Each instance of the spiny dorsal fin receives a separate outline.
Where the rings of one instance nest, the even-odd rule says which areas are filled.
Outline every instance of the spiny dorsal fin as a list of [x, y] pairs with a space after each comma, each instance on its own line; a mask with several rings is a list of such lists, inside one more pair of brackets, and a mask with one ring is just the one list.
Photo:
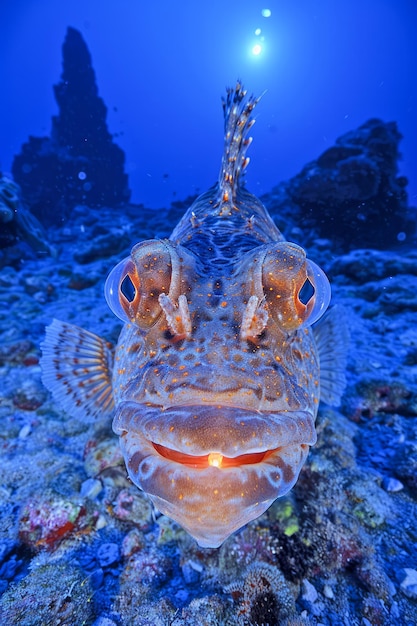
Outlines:
[[77, 326], [54, 319], [51, 325], [46, 328], [45, 341], [41, 344], [42, 354], [40, 362], [42, 370], [42, 381], [58, 403], [71, 415], [77, 418], [91, 420], [99, 415], [111, 415], [114, 407], [111, 379], [113, 355], [110, 345], [98, 336]]
[[222, 196], [222, 202], [233, 201], [242, 178], [242, 173], [250, 161], [246, 156], [246, 152], [253, 139], [247, 135], [255, 121], [250, 115], [260, 99], [252, 96], [245, 100], [247, 94], [239, 80], [234, 88], [228, 88], [226, 99], [223, 99], [223, 108], [225, 120], [225, 128], [224, 149], [219, 180], [219, 186]]
[[350, 335], [348, 327], [347, 320], [342, 307], [334, 306], [323, 317], [318, 323], [314, 325], [313, 331], [319, 354], [320, 368], [320, 399], [325, 403], [335, 407], [340, 405], [342, 395], [346, 386], [346, 379], [345, 375], [347, 355], [350, 341]]

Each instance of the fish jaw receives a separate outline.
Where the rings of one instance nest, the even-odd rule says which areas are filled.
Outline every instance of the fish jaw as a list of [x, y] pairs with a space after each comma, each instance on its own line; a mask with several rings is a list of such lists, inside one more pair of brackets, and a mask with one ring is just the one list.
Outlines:
[[158, 407], [150, 407], [131, 402], [124, 402], [119, 405], [112, 427], [119, 437], [130, 479], [146, 493], [161, 512], [176, 521], [203, 547], [217, 548], [234, 532], [263, 513], [276, 498], [286, 494], [293, 486], [306, 459], [310, 447], [316, 440], [314, 417], [305, 412], [273, 414], [258, 414], [238, 408], [215, 406], [184, 406], [162, 410]]

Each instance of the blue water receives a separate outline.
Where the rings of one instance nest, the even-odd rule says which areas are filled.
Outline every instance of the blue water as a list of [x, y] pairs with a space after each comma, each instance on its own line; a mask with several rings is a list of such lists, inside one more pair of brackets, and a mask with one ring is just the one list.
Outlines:
[[[0, 102], [0, 169], [9, 173], [13, 158], [29, 135], [42, 136], [50, 134], [51, 116], [57, 112], [52, 86], [58, 82], [61, 71], [61, 48], [68, 25], [81, 30], [91, 53], [99, 90], [107, 106], [109, 129], [126, 154], [126, 168], [132, 193], [132, 201], [156, 208], [206, 189], [216, 180], [222, 147], [220, 94], [239, 77], [256, 94], [268, 91], [257, 114], [256, 140], [250, 151], [253, 162], [248, 172], [248, 187], [258, 195], [269, 191], [274, 185], [298, 173], [302, 166], [332, 145], [337, 137], [372, 117], [397, 122], [402, 135], [400, 173], [408, 177], [411, 204], [417, 205], [417, 181], [414, 164], [417, 160], [416, 87], [417, 41], [415, 34], [417, 3], [413, 0], [355, 0], [335, 3], [328, 0], [287, 0], [269, 3], [215, 0], [201, 5], [189, 0], [170, 2], [75, 0], [69, 3], [46, 0], [3, 0], [0, 30], [1, 83], [5, 90]], [[263, 47], [258, 57], [251, 52], [256, 44]], [[261, 10], [269, 7], [271, 17], [263, 17]]]

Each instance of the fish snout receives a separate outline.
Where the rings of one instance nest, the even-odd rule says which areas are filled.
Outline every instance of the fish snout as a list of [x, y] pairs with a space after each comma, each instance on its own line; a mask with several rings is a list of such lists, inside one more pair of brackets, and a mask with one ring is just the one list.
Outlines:
[[157, 508], [180, 524], [204, 547], [217, 547], [232, 533], [264, 512], [276, 498], [288, 492], [295, 483], [310, 448], [316, 441], [313, 418], [306, 414], [288, 415], [261, 415], [233, 407], [207, 406], [191, 406], [172, 408], [167, 410], [125, 402], [119, 406], [113, 425], [115, 432], [120, 435], [122, 449], [130, 478], [139, 487], [148, 494]]

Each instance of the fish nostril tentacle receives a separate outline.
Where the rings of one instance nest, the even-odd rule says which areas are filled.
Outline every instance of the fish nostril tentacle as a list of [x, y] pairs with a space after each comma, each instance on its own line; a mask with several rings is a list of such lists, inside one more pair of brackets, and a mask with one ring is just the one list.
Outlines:
[[268, 318], [268, 312], [264, 300], [260, 301], [259, 296], [252, 295], [249, 299], [247, 304], [243, 313], [240, 335], [242, 340], [248, 340], [256, 338], [262, 333], [266, 326]]
[[165, 315], [169, 329], [175, 336], [176, 340], [188, 338], [191, 336], [192, 327], [190, 314], [186, 296], [183, 294], [179, 296], [177, 305], [166, 293], [160, 293], [158, 300], [160, 305]]

